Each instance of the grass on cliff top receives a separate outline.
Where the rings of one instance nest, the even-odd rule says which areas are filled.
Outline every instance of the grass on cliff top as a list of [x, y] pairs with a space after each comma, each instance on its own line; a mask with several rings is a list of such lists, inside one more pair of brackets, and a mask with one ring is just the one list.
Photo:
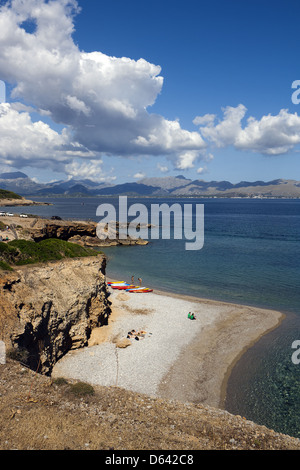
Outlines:
[[3, 190], [5, 189], [0, 189], [0, 200], [3, 199], [22, 199], [22, 196], [19, 195], [11, 191]]
[[0, 270], [9, 271], [13, 271], [13, 270], [9, 264], [5, 262], [0, 260]]
[[16, 266], [30, 264], [41, 263], [51, 261], [60, 260], [64, 258], [72, 258], [92, 256], [97, 256], [99, 252], [63, 240], [55, 239], [47, 239], [37, 243], [32, 241], [22, 240], [16, 240], [9, 242], [0, 242], [0, 269], [8, 269], [7, 266], [16, 265]]

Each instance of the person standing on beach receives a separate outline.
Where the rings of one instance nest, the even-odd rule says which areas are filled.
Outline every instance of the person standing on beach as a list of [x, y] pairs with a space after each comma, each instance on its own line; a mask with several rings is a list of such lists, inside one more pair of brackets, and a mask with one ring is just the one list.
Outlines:
[[131, 281], [133, 284], [134, 280], [134, 276], [131, 277]]
[[142, 283], [142, 279], [140, 278], [138, 278], [138, 280], [140, 284], [140, 287]]

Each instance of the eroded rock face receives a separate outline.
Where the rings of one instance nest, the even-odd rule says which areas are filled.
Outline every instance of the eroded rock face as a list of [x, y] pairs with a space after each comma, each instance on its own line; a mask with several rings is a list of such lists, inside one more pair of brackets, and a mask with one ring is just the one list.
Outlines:
[[132, 238], [128, 236], [124, 239], [120, 238], [118, 229], [114, 237], [111, 236], [107, 230], [107, 238], [103, 239], [98, 238], [97, 233], [97, 224], [94, 222], [86, 223], [61, 221], [60, 223], [45, 223], [42, 227], [28, 229], [27, 232], [31, 239], [37, 242], [41, 241], [45, 239], [54, 238], [60, 239], [81, 245], [81, 246], [94, 247], [104, 246], [127, 245], [145, 245], [149, 242], [139, 238]]
[[58, 224], [60, 223], [45, 223], [44, 227], [32, 231], [31, 233], [33, 240], [37, 242], [49, 238], [56, 238], [61, 239], [67, 241], [71, 238], [75, 236], [85, 236], [96, 237], [96, 224], [90, 223], [92, 224], [85, 223], [83, 224], [74, 222], [70, 223]]
[[27, 352], [27, 364], [32, 368], [36, 369], [45, 374], [50, 374], [54, 364], [69, 350], [87, 345], [92, 329], [107, 324], [111, 311], [109, 297], [105, 280], [105, 272], [106, 262], [105, 257], [100, 255], [92, 258], [69, 259], [43, 265], [20, 268], [16, 271], [0, 279], [0, 339], [4, 340], [7, 348]]

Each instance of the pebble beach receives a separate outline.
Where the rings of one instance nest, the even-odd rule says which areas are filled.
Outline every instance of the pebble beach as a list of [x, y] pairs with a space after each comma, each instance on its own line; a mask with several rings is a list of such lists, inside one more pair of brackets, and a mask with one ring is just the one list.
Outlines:
[[[241, 355], [262, 336], [278, 326], [284, 317], [281, 312], [184, 296], [164, 292], [132, 293], [110, 289], [112, 310], [108, 325], [93, 330], [88, 346], [82, 349], [71, 351], [54, 366], [52, 378], [62, 377], [86, 382], [95, 385], [119, 387], [138, 393], [185, 402], [199, 403], [222, 408], [226, 393], [226, 384], [232, 368]], [[188, 318], [189, 311], [196, 315], [195, 321]]]

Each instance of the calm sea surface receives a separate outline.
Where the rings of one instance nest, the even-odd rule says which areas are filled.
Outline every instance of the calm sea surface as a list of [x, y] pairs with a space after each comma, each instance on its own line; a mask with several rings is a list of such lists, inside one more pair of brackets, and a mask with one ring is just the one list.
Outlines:
[[[124, 247], [111, 247], [103, 249], [108, 257], [107, 276], [129, 281], [131, 276], [142, 277], [144, 285], [163, 290], [201, 297], [279, 310], [287, 314], [286, 319], [281, 326], [260, 341], [244, 355], [235, 368], [229, 381], [226, 410], [290, 435], [300, 437], [300, 366], [292, 363], [292, 343], [300, 338], [300, 200], [218, 199], [128, 199], [128, 205], [139, 203], [146, 205], [150, 216], [152, 204], [173, 203], [186, 204], [204, 204], [205, 215], [204, 246], [200, 251], [185, 251], [185, 240], [151, 240], [150, 230], [148, 246]], [[118, 198], [50, 198], [44, 200], [54, 205], [12, 208], [14, 213], [32, 213], [43, 216], [57, 215], [63, 218], [100, 220], [96, 215], [97, 206], [103, 203], [111, 203], [118, 209]]]

